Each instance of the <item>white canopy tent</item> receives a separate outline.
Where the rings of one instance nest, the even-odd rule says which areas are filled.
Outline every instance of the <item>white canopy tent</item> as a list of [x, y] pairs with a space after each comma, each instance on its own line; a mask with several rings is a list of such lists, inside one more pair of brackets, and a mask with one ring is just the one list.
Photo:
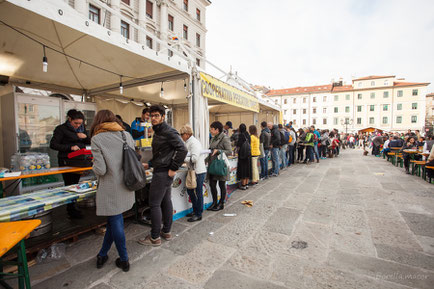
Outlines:
[[[191, 69], [187, 58], [177, 55], [170, 57], [135, 42], [129, 41], [120, 35], [86, 19], [78, 12], [63, 1], [31, 1], [15, 0], [0, 3], [0, 34], [3, 42], [0, 51], [0, 74], [10, 77], [8, 83], [80, 95], [120, 96], [130, 99], [145, 100], [151, 102], [170, 104], [185, 103], [184, 80], [187, 84]], [[48, 72], [42, 72], [42, 61], [44, 53], [44, 45], [48, 64]], [[122, 74], [123, 94], [119, 93]], [[165, 97], [160, 97], [162, 82]]]

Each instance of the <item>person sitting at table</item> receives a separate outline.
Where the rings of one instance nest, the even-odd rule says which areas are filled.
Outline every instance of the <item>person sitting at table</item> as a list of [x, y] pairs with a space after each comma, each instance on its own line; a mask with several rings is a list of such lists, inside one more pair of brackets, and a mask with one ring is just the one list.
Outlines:
[[408, 174], [410, 174], [409, 169], [410, 158], [410, 154], [404, 151], [407, 150], [415, 150], [417, 149], [417, 145], [414, 137], [410, 137], [408, 140], [408, 142], [402, 147], [401, 151], [403, 156], [404, 162], [405, 172]]
[[404, 140], [399, 137], [398, 135], [394, 135], [393, 137], [393, 141], [392, 139], [389, 144], [389, 148], [394, 148], [398, 147], [401, 148], [404, 144]]
[[434, 135], [428, 135], [426, 139], [425, 143], [423, 147], [423, 153], [425, 153], [429, 154], [434, 144]]
[[418, 137], [416, 142], [418, 147], [423, 147], [425, 143], [425, 138], [421, 136], [419, 137]]
[[[393, 138], [391, 135], [384, 143], [382, 151], [382, 153], [387, 155], [388, 152], [390, 152], [390, 143], [393, 139]], [[387, 156], [387, 159], [389, 159], [389, 156]]]
[[[434, 167], [434, 146], [432, 146], [430, 152], [430, 153], [427, 160], [426, 167]], [[427, 173], [429, 178], [434, 178], [434, 169], [431, 169], [427, 168]]]
[[123, 217], [122, 213], [132, 208], [135, 201], [134, 191], [129, 190], [125, 185], [124, 181], [123, 160], [123, 146], [125, 141], [132, 148], [134, 148], [134, 141], [129, 133], [126, 133], [122, 125], [110, 110], [100, 110], [96, 115], [91, 130], [91, 148], [94, 159], [92, 168], [94, 172], [98, 177], [98, 188], [96, 194], [96, 215], [101, 216], [107, 216], [107, 223], [106, 230], [102, 246], [97, 256], [97, 268], [102, 268], [108, 259], [107, 253], [110, 249], [113, 242], [115, 243], [119, 256], [114, 263], [126, 273], [130, 266], [126, 246]]
[[[58, 151], [58, 163], [60, 167], [68, 165], [68, 154], [74, 151], [77, 151], [86, 147], [86, 145], [90, 144], [90, 139], [86, 133], [84, 125], [84, 114], [80, 111], [72, 109], [67, 112], [67, 118], [66, 122], [56, 127], [53, 133], [53, 136], [50, 142], [50, 148]], [[73, 185], [78, 183], [80, 179], [80, 174], [74, 173], [64, 173], [63, 176], [65, 186]], [[72, 218], [84, 218], [82, 213], [76, 206], [76, 202], [67, 204], [67, 209], [68, 215]], [[76, 160], [76, 162], [80, 162], [80, 160]], [[84, 158], [82, 162], [85, 162]]]

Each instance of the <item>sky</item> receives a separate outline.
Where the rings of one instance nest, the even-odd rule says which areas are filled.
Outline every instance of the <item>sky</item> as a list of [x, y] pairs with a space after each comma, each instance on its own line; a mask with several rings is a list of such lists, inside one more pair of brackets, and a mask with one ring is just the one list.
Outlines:
[[[266, 86], [275, 89], [323, 84], [327, 84], [342, 77], [346, 84], [351, 84], [352, 78], [373, 75], [392, 75], [413, 82], [431, 82], [427, 92], [434, 92], [434, 0], [265, 0], [213, 0], [206, 13], [206, 26], [208, 30], [206, 37], [206, 52], [207, 60], [226, 71], [232, 70], [249, 83]], [[218, 78], [223, 74], [209, 70]]]

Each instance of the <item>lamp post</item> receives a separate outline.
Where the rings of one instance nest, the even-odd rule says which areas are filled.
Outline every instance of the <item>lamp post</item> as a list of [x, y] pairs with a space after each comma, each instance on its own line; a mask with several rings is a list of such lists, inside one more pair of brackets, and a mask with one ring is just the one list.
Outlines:
[[347, 134], [347, 130], [348, 126], [353, 124], [353, 119], [345, 118], [345, 120], [342, 119], [341, 122], [342, 125], [345, 126], [345, 131]]

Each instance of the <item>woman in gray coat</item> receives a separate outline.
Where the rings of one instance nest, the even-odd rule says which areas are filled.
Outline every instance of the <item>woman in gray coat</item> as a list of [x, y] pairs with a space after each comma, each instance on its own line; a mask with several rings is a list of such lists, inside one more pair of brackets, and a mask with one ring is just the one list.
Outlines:
[[114, 242], [120, 257], [116, 259], [116, 265], [125, 272], [129, 270], [129, 262], [126, 247], [123, 218], [122, 213], [128, 210], [133, 206], [135, 199], [134, 191], [130, 191], [125, 185], [123, 179], [124, 174], [122, 169], [123, 143], [122, 134], [124, 134], [128, 145], [134, 148], [134, 142], [130, 134], [125, 133], [124, 129], [110, 110], [101, 110], [96, 115], [91, 130], [91, 146], [93, 157], [93, 170], [98, 178], [98, 187], [96, 195], [96, 204], [97, 210], [96, 214], [100, 216], [107, 216], [107, 222], [106, 231], [102, 247], [97, 256], [97, 268], [101, 268], [108, 259], [107, 254], [113, 242]]
[[[223, 131], [223, 126], [221, 122], [215, 120], [210, 126], [210, 132], [213, 137], [211, 140], [210, 146], [211, 154], [207, 157], [206, 162], [210, 165], [212, 161], [218, 157], [218, 155], [225, 153], [226, 155], [230, 155], [232, 152], [231, 143], [229, 138]], [[211, 206], [206, 210], [218, 211], [224, 209], [224, 203], [226, 196], [226, 183], [230, 178], [230, 174], [229, 169], [226, 176], [221, 176], [213, 175], [208, 173], [208, 177], [210, 185], [213, 202]], [[220, 202], [217, 205], [217, 182], [218, 182], [221, 194]]]

